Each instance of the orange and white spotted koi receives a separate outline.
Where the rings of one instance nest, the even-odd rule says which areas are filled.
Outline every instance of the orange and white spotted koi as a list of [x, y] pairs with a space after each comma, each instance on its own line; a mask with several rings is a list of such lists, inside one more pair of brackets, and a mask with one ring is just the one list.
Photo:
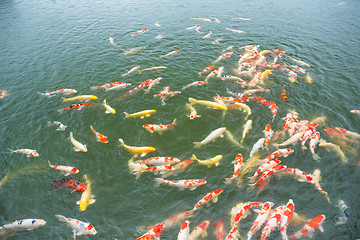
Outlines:
[[177, 240], [188, 240], [190, 237], [190, 222], [187, 220], [181, 225]]
[[91, 130], [95, 135], [98, 142], [107, 143], [108, 143], [108, 138], [102, 134], [93, 129], [93, 128], [90, 124], [90, 128]]
[[360, 116], [360, 110], [350, 110], [351, 113], [355, 114]]
[[271, 211], [271, 209], [274, 204], [273, 202], [265, 202], [262, 207], [262, 208], [259, 213], [247, 235], [249, 237], [246, 239], [250, 240], [253, 235], [257, 232], [266, 221]]
[[233, 221], [234, 219], [234, 224], [236, 225], [242, 220], [248, 216], [249, 212], [250, 209], [254, 207], [262, 207], [263, 205], [263, 203], [255, 201], [249, 201], [251, 202], [247, 202], [241, 205], [240, 208], [238, 208], [234, 207], [231, 211], [232, 215], [234, 216]]
[[191, 190], [195, 190], [196, 188], [206, 184], [208, 182], [205, 180], [201, 179], [197, 179], [179, 180], [166, 180], [162, 178], [155, 178], [155, 182], [157, 186], [161, 185], [162, 183], [166, 184], [170, 186], [177, 187], [182, 190], [186, 188], [190, 189]]
[[276, 63], [281, 57], [283, 57], [283, 55], [288, 51], [286, 50], [284, 51], [279, 52], [279, 53], [274, 59], [273, 64], [277, 64]]
[[136, 240], [146, 240], [155, 239], [159, 239], [159, 237], [163, 231], [164, 227], [164, 224], [159, 224], [155, 226], [155, 227], [151, 229], [146, 233], [140, 237], [135, 239]]
[[150, 82], [151, 84], [152, 79], [147, 79], [149, 80], [146, 80], [136, 87], [128, 91], [127, 94], [131, 95], [132, 94], [133, 94], [139, 90], [148, 86], [149, 86]]
[[214, 44], [218, 44], [221, 39], [222, 41], [222, 38], [218, 38], [216, 39], [211, 43]]
[[231, 57], [231, 55], [235, 52], [229, 52], [225, 53], [220, 56], [213, 62], [214, 64], [225, 58], [230, 57]]
[[270, 178], [268, 177], [270, 177], [275, 174], [275, 173], [284, 171], [287, 167], [288, 166], [282, 165], [278, 165], [276, 166], [271, 168], [263, 173], [255, 183], [251, 184], [249, 184], [250, 189], [254, 188], [255, 187], [259, 184]]
[[219, 196], [223, 191], [223, 189], [217, 189], [207, 194], [201, 199], [200, 199], [191, 211], [192, 212], [198, 209], [205, 204], [210, 204], [208, 203], [212, 200], [215, 204], [217, 201]]
[[298, 181], [303, 182], [308, 182], [314, 184], [314, 178], [310, 175], [309, 175], [301, 170], [296, 168], [288, 168], [284, 170], [284, 173], [291, 175], [294, 175], [297, 179]]
[[60, 89], [52, 92], [44, 93], [40, 93], [41, 95], [49, 97], [53, 97], [56, 96], [61, 93], [62, 94], [67, 95], [75, 93], [76, 93], [78, 92], [74, 89]]
[[211, 65], [205, 68], [200, 72], [199, 71], [199, 75], [200, 75], [211, 70], [215, 67], [215, 65]]
[[206, 81], [196, 81], [194, 82], [193, 82], [189, 84], [188, 84], [182, 88], [183, 90], [189, 87], [194, 86], [198, 86], [209, 83]]
[[299, 122], [298, 120], [294, 120], [293, 122], [289, 124], [288, 129], [289, 136], [291, 137], [293, 136]]
[[239, 80], [237, 81], [236, 82], [242, 86], [250, 87], [261, 88], [261, 87], [255, 84], [252, 84], [248, 82]]
[[97, 232], [94, 227], [94, 226], [89, 223], [81, 221], [76, 219], [70, 218], [65, 217], [61, 215], [55, 215], [55, 217], [57, 217], [60, 222], [64, 222], [73, 229], [74, 239], [75, 240], [77, 235], [96, 235], [97, 233]]
[[286, 66], [291, 68], [304, 74], [305, 74], [305, 70], [302, 68], [298, 66], [292, 65], [286, 65]]
[[159, 36], [156, 37], [156, 39], [161, 40], [163, 38], [163, 34], [165, 33], [161, 33], [157, 35]]
[[143, 125], [143, 129], [144, 128], [150, 132], [152, 132], [150, 133], [156, 132], [160, 134], [163, 134], [161, 133], [168, 130], [176, 124], [176, 119], [174, 119], [174, 120], [171, 124], [165, 125], [148, 124]]
[[308, 221], [303, 228], [294, 234], [293, 234], [289, 237], [294, 238], [302, 238], [306, 236], [310, 238], [312, 238], [315, 231], [315, 230], [319, 229], [322, 233], [324, 230], [322, 226], [326, 218], [325, 215], [319, 215], [314, 218]]
[[92, 90], [102, 89], [106, 89], [114, 87], [118, 85], [123, 84], [123, 82], [110, 82], [112, 83], [108, 83], [103, 85], [91, 87]]
[[0, 90], [0, 99], [6, 96], [7, 95], [7, 91], [5, 90]]
[[277, 114], [278, 109], [276, 103], [274, 101], [270, 101], [270, 105], [269, 108], [271, 109], [273, 116], [273, 118], [272, 120], [273, 122]]
[[285, 118], [283, 128], [283, 132], [287, 132], [286, 131], [293, 119], [292, 120], [292, 115], [291, 113], [287, 113], [286, 117]]
[[172, 166], [175, 168], [175, 171], [171, 172], [167, 172], [162, 175], [163, 179], [164, 178], [168, 176], [173, 174], [174, 173], [179, 173], [184, 171], [191, 165], [193, 161], [191, 159], [187, 159], [182, 161]]
[[236, 226], [232, 228], [229, 233], [225, 239], [226, 240], [238, 240], [238, 236], [237, 238], [238, 232], [238, 226]]
[[[240, 103], [244, 101], [245, 100], [237, 98], [231, 97], [225, 97], [217, 95], [213, 97], [215, 101], [221, 104], [228, 103], [233, 103], [238, 102]], [[245, 95], [244, 98], [245, 96], [247, 100], [247, 98]]]
[[168, 56], [171, 55], [178, 53], [180, 50], [178, 49], [173, 51], [172, 51], [164, 55], [161, 55], [160, 58], [163, 58]]
[[314, 185], [318, 191], [324, 195], [330, 204], [330, 200], [328, 196], [328, 193], [321, 188], [320, 183], [321, 177], [321, 173], [320, 169], [315, 169], [313, 174], [312, 174], [314, 181]]
[[241, 33], [246, 33], [246, 31], [233, 29], [227, 28], [225, 29], [232, 32]]
[[149, 165], [171, 165], [180, 162], [180, 159], [179, 159], [175, 157], [153, 157], [143, 160], [139, 160], [135, 162], [146, 164]]
[[319, 142], [320, 137], [320, 133], [319, 132], [315, 132], [311, 137], [310, 142], [309, 144], [311, 153], [314, 160], [319, 160], [320, 158], [315, 152], [315, 148], [316, 146]]
[[302, 147], [302, 149], [307, 149], [305, 145], [306, 141], [312, 136], [315, 130], [314, 128], [318, 126], [318, 124], [316, 123], [312, 123], [308, 125], [304, 132], [301, 143]]
[[234, 171], [232, 177], [228, 178], [225, 178], [225, 179], [224, 183], [226, 184], [230, 184], [239, 174], [243, 165], [243, 158], [241, 154], [240, 153], [234, 158], [236, 159], [232, 162], [234, 165]]
[[205, 81], [206, 81], [212, 77], [213, 77], [218, 73], [219, 69], [216, 69], [214, 70], [209, 74], [208, 75], [205, 79]]
[[269, 106], [269, 102], [265, 99], [261, 97], [255, 96], [250, 96], [249, 99], [253, 99], [267, 106]]
[[13, 150], [9, 149], [11, 153], [21, 153], [26, 155], [26, 157], [39, 157], [39, 153], [35, 150], [29, 149], [23, 149]]
[[143, 170], [142, 172], [151, 172], [155, 174], [164, 174], [166, 172], [170, 171], [174, 171], [175, 169], [174, 167], [166, 165], [158, 165], [160, 166], [155, 166], [149, 167]]
[[252, 177], [249, 177], [249, 182], [252, 183], [254, 182], [259, 174], [268, 170], [280, 164], [282, 162], [279, 160], [271, 160], [271, 161], [263, 163], [256, 171]]
[[280, 224], [280, 228], [281, 234], [284, 240], [286, 240], [288, 239], [287, 234], [287, 227], [289, 224], [293, 216], [295, 210], [295, 206], [292, 199], [289, 199], [289, 200], [285, 207], [281, 220]]
[[79, 173], [79, 170], [77, 168], [69, 166], [55, 165], [53, 165], [48, 161], [50, 167], [54, 169], [58, 170], [63, 174], [65, 175], [63, 176], [69, 176], [71, 174], [75, 174]]
[[285, 211], [285, 206], [279, 206], [271, 212], [268, 218], [268, 220], [265, 226], [262, 231], [261, 236], [261, 240], [266, 240], [270, 235], [279, 225], [281, 221], [283, 215], [284, 209]]
[[110, 35], [108, 39], [111, 44], [115, 46], [116, 44], [114, 42], [115, 39], [111, 36]]
[[274, 133], [272, 129], [271, 130], [271, 125], [267, 124], [269, 125], [266, 125], [264, 132], [265, 136], [265, 146], [267, 150], [268, 148], [268, 146], [270, 142], [271, 138], [272, 137]]
[[254, 77], [250, 80], [250, 84], [259, 84], [260, 82], [261, 74], [262, 74], [261, 70], [258, 70]]
[[198, 25], [195, 29], [196, 32], [201, 33], [203, 32], [200, 32], [201, 27], [202, 28], [201, 24], [199, 27]]
[[291, 70], [287, 68], [283, 68], [283, 70], [287, 72], [289, 75], [290, 76], [296, 79], [297, 78], [297, 74]]
[[143, 33], [148, 31], [148, 29], [142, 29], [144, 30], [139, 30], [132, 33], [131, 36], [132, 36], [138, 33]]
[[209, 226], [211, 221], [207, 220], [205, 221], [204, 221], [199, 225], [190, 233], [190, 238], [188, 239], [197, 240], [200, 236], [205, 237], [207, 236], [207, 229]]
[[274, 152], [265, 158], [265, 162], [270, 161], [279, 157], [286, 157], [290, 154], [294, 152], [294, 150], [290, 148], [285, 148], [287, 149], [280, 149]]
[[181, 91], [169, 91], [169, 87], [165, 87], [163, 91], [162, 91], [158, 94], [152, 95], [155, 97], [159, 97], [157, 96], [161, 97], [162, 103], [164, 105], [165, 105], [165, 101], [166, 97], [170, 96], [171, 97], [176, 95], [181, 94]]
[[126, 76], [134, 72], [140, 68], [139, 64], [138, 66], [136, 66], [132, 68], [127, 72], [123, 74], [122, 73], [122, 77]]
[[222, 220], [217, 220], [216, 224], [215, 225], [214, 234], [217, 240], [224, 240], [225, 234], [224, 228], [224, 224]]

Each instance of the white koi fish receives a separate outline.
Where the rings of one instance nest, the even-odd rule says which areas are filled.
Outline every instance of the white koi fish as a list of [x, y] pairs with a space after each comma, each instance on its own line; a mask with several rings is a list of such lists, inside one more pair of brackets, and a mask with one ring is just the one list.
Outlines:
[[155, 97], [161, 97], [162, 103], [164, 105], [165, 105], [165, 101], [166, 97], [170, 96], [171, 97], [182, 93], [179, 91], [171, 91], [170, 93], [169, 88], [170, 87], [165, 87], [164, 90], [163, 90], [158, 94], [152, 95]]
[[160, 239], [159, 237], [163, 231], [164, 227], [164, 224], [159, 224], [155, 226], [147, 232], [138, 238], [134, 239], [137, 240], [143, 240]]
[[10, 149], [8, 150], [12, 153], [21, 153], [26, 155], [26, 157], [38, 157], [39, 155], [37, 151], [36, 150], [28, 149], [24, 149], [12, 150]]
[[53, 97], [56, 96], [61, 93], [62, 94], [67, 95], [75, 93], [76, 93], [78, 92], [74, 89], [60, 89], [52, 92], [44, 93], [38, 93], [41, 95], [49, 97]]
[[170, 186], [178, 187], [181, 190], [187, 188], [191, 190], [195, 190], [198, 187], [203, 185], [207, 183], [207, 181], [202, 179], [198, 179], [180, 180], [166, 180], [162, 178], [155, 178], [155, 182], [157, 186], [161, 185], [162, 183], [166, 184]]
[[319, 142], [320, 137], [320, 133], [319, 132], [315, 132], [311, 138], [309, 145], [310, 145], [310, 150], [312, 154], [313, 159], [315, 160], [319, 160], [320, 158], [315, 152], [315, 148], [316, 146]]
[[240, 20], [251, 21], [251, 19], [249, 18], [237, 17], [232, 19], [236, 20]]
[[138, 48], [133, 48], [123, 53], [125, 55], [130, 55], [137, 51], [144, 50], [147, 48], [145, 47], [136, 47]]
[[289, 56], [288, 56], [290, 59], [298, 63], [307, 67], [312, 67], [310, 65], [300, 60], [295, 59]]
[[214, 19], [216, 23], [220, 23], [220, 20], [218, 18], [214, 17], [211, 18]]
[[318, 191], [324, 195], [330, 204], [330, 200], [328, 196], [328, 193], [322, 189], [319, 182], [321, 181], [321, 173], [320, 169], [316, 169], [312, 175], [314, 180], [313, 183]]
[[225, 53], [220, 56], [213, 62], [214, 64], [227, 57], [231, 57], [231, 55], [235, 52], [228, 52], [226, 53]]
[[226, 130], [225, 126], [220, 128], [216, 129], [209, 134], [205, 139], [200, 142], [194, 142], [195, 148], [200, 148], [200, 147], [209, 143], [216, 140], [217, 138], [222, 137], [223, 137], [223, 135]]
[[250, 230], [247, 236], [249, 237], [246, 239], [250, 240], [253, 235], [257, 232], [266, 221], [271, 211], [271, 209], [274, 204], [273, 202], [265, 202], [262, 207]]
[[173, 51], [172, 51], [164, 55], [161, 55], [160, 58], [163, 58], [168, 56], [171, 55], [178, 53], [180, 50], [178, 49]]
[[338, 218], [338, 221], [334, 224], [338, 225], [345, 224], [347, 221], [350, 214], [349, 208], [345, 203], [343, 200], [339, 200], [337, 207], [339, 208], [342, 216]]
[[199, 26], [197, 25], [192, 26], [185, 29], [187, 30], [191, 30], [196, 28], [197, 27]]
[[285, 205], [284, 207], [283, 205], [278, 207], [271, 212], [269, 216], [266, 224], [262, 231], [261, 236], [261, 240], [266, 240], [270, 235], [279, 225], [281, 221], [283, 214], [283, 213], [285, 209]]
[[133, 84], [127, 83], [120, 83], [122, 84], [118, 84], [111, 87], [107, 87], [103, 88], [106, 90], [104, 91], [110, 91], [123, 89], [127, 87], [127, 86], [131, 86]]
[[134, 72], [140, 68], [139, 64], [138, 66], [136, 66], [132, 68], [127, 72], [123, 74], [122, 73], [122, 77], [126, 76]]
[[138, 162], [133, 162], [132, 158], [130, 161], [129, 159], [128, 166], [130, 170], [130, 173], [136, 176], [136, 179], [138, 179], [143, 171], [149, 167], [146, 164]]
[[199, 31], [200, 29], [201, 27], [202, 29], [202, 26], [198, 26], [194, 29], [199, 33], [203, 33]]
[[54, 122], [48, 121], [48, 126], [54, 126], [54, 125], [58, 127], [56, 130], [57, 131], [65, 131], [65, 130], [67, 126], [58, 121], [52, 121]]
[[232, 162], [234, 165], [234, 171], [232, 177], [228, 178], [225, 178], [225, 179], [224, 183], [226, 184], [230, 184], [239, 174], [241, 170], [241, 168], [243, 165], [243, 159], [241, 154], [240, 153], [234, 158], [236, 159]]
[[159, 36], [156, 37], [156, 39], [161, 40], [163, 38], [163, 34], [165, 33], [161, 33], [157, 35]]
[[132, 36], [138, 33], [143, 33], [148, 31], [148, 29], [144, 29], [142, 30], [138, 30], [132, 33], [131, 36]]
[[104, 112], [107, 114], [112, 113], [110, 114], [115, 114], [116, 112], [116, 110], [111, 107], [106, 103], [106, 99], [105, 98], [102, 105], [105, 107], [106, 111]]
[[265, 142], [265, 148], [268, 149], [268, 146], [272, 137], [274, 133], [271, 128], [271, 125], [267, 124], [264, 131], [266, 141]]
[[205, 39], [210, 37], [212, 35], [212, 31], [210, 31], [210, 32], [202, 37], [201, 38], [201, 39]]
[[86, 145], [83, 144], [73, 138], [73, 134], [74, 133], [70, 132], [70, 136], [69, 138], [71, 142], [74, 146], [74, 151], [79, 152], [77, 151], [87, 152], [87, 148]]
[[[0, 99], [6, 96], [7, 95], [7, 91], [5, 90], [0, 90]], [[50, 97], [50, 96], [49, 95], [49, 97]]]
[[297, 178], [298, 181], [303, 182], [308, 182], [313, 184], [314, 182], [314, 177], [306, 173], [299, 169], [295, 168], [288, 168], [284, 170], [284, 173], [288, 174], [293, 175]]
[[79, 173], [79, 170], [77, 168], [69, 166], [55, 165], [53, 165], [48, 161], [50, 168], [52, 168], [58, 170], [63, 174], [65, 175], [63, 176], [69, 176], [71, 174], [75, 174]]
[[191, 18], [194, 20], [199, 20], [207, 22], [211, 22], [211, 19], [205, 18]]
[[45, 225], [46, 223], [46, 221], [42, 219], [24, 219], [20, 220], [17, 220], [11, 223], [7, 224], [4, 225], [0, 227], [0, 231], [6, 230], [23, 231], [30, 231], [34, 229], [39, 228]]
[[211, 43], [214, 44], [218, 44], [221, 39], [222, 41], [222, 38], [218, 38], [216, 39]]
[[139, 74], [140, 73], [151, 71], [157, 71], [162, 70], [168, 68], [164, 66], [158, 66], [156, 67], [152, 67], [141, 70], [138, 70]]
[[246, 31], [238, 30], [227, 28], [225, 29], [228, 30], [232, 32], [241, 33], [246, 33]]
[[252, 120], [248, 120], [245, 124], [243, 128], [242, 141], [241, 139], [240, 143], [243, 143], [244, 140], [246, 135], [248, 132], [252, 127]]
[[261, 139], [257, 139], [259, 140], [254, 144], [249, 156], [250, 156], [250, 158], [259, 152], [260, 149], [264, 147], [264, 144], [266, 139], [264, 138], [259, 138]]
[[64, 222], [73, 229], [74, 238], [75, 240], [76, 236], [83, 235], [93, 235], [97, 234], [97, 232], [93, 226], [89, 223], [78, 220], [77, 219], [67, 218], [61, 215], [55, 215], [58, 219], [60, 222]]

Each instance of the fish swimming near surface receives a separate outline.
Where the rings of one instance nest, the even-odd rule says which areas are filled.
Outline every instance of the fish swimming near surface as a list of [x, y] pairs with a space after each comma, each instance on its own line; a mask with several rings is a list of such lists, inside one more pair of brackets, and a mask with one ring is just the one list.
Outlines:
[[111, 107], [106, 103], [106, 99], [105, 98], [102, 105], [105, 107], [106, 111], [104, 112], [107, 114], [111, 114], [109, 113], [114, 114], [116, 113], [116, 110]]
[[220, 161], [222, 160], [223, 156], [221, 155], [216, 155], [215, 157], [205, 160], [201, 160], [197, 159], [197, 157], [193, 154], [191, 158], [191, 160], [194, 160], [198, 162], [199, 164], [204, 165], [208, 167], [211, 167], [213, 165], [218, 166]]
[[140, 68], [139, 64], [138, 66], [136, 66], [132, 68], [127, 72], [124, 74], [122, 74], [122, 77], [126, 76], [134, 72]]
[[166, 69], [168, 67], [162, 66], [158, 66], [156, 67], [152, 67], [141, 70], [138, 70], [139, 74], [140, 73], [151, 71], [157, 71]]
[[170, 128], [172, 128], [175, 124], [176, 126], [176, 119], [174, 119], [174, 120], [171, 124], [165, 125], [148, 124], [143, 125], [143, 129], [144, 128], [150, 132], [152, 132], [150, 133], [156, 132], [160, 134], [161, 134], [165, 131], [170, 130]]
[[119, 141], [122, 146], [130, 152], [134, 154], [134, 157], [138, 157], [136, 156], [141, 155], [142, 157], [151, 152], [154, 152], [156, 148], [148, 146], [142, 147], [130, 146], [126, 145], [122, 139], [120, 138], [119, 137]]
[[144, 47], [136, 47], [138, 48], [134, 48], [127, 51], [122, 54], [126, 55], [130, 55], [137, 51], [143, 50], [147, 49]]
[[173, 51], [172, 51], [164, 55], [161, 55], [160, 58], [163, 58], [177, 53], [181, 50], [178, 49]]
[[50, 168], [52, 168], [56, 170], [58, 170], [63, 174], [65, 175], [63, 176], [69, 176], [71, 174], [75, 174], [79, 173], [79, 170], [77, 168], [69, 166], [55, 165], [53, 165], [49, 162], [51, 161], [48, 161]]
[[65, 130], [67, 126], [58, 121], [48, 121], [48, 126], [55, 126], [59, 127], [55, 130], [58, 131], [65, 131]]
[[80, 200], [75, 203], [78, 205], [79, 205], [80, 211], [85, 211], [89, 205], [94, 203], [95, 201], [95, 196], [91, 194], [91, 188], [92, 182], [88, 179], [87, 175], [84, 175], [84, 177], [86, 185], [86, 190], [84, 191], [83, 192]]
[[226, 130], [225, 126], [220, 128], [216, 129], [209, 134], [205, 139], [200, 142], [194, 142], [194, 147], [196, 148], [200, 148], [200, 147], [205, 145], [215, 140], [220, 137], [224, 137], [223, 136]]
[[55, 187], [62, 186], [68, 187], [72, 189], [72, 192], [77, 191], [84, 191], [88, 188], [86, 188], [85, 184], [82, 183], [78, 181], [71, 178], [66, 178], [68, 179], [63, 179], [59, 181], [53, 181], [51, 185]]
[[71, 109], [73, 110], [77, 109], [75, 110], [80, 110], [84, 107], [87, 106], [91, 106], [88, 104], [84, 103], [80, 103], [78, 104], [73, 104], [69, 106], [59, 110], [57, 111], [60, 113], [67, 110]]
[[69, 138], [74, 147], [73, 150], [77, 152], [79, 151], [86, 152], [87, 152], [87, 148], [86, 145], [85, 145], [81, 143], [75, 139], [74, 140], [73, 134], [74, 133], [70, 132], [70, 136]]
[[93, 129], [93, 128], [90, 124], [90, 128], [91, 130], [95, 135], [98, 142], [107, 143], [108, 143], [108, 138], [102, 134]]
[[127, 118], [134, 117], [132, 118], [140, 117], [142, 119], [145, 117], [149, 117], [157, 111], [153, 109], [149, 109], [151, 110], [145, 110], [138, 112], [137, 112], [130, 114], [126, 112], [124, 112], [125, 116], [125, 118]]
[[96, 235], [97, 233], [97, 232], [94, 227], [94, 226], [89, 223], [85, 222], [75, 219], [71, 218], [67, 218], [61, 215], [55, 215], [55, 217], [57, 217], [60, 222], [64, 222], [65, 223], [73, 229], [74, 239], [75, 240], [76, 238], [76, 236], [83, 235]]
[[111, 44], [115, 46], [116, 44], [114, 42], [115, 39], [111, 36], [110, 35], [108, 39]]
[[74, 101], [83, 101], [87, 102], [87, 101], [99, 99], [94, 95], [79, 95], [81, 96], [77, 96], [72, 98], [66, 98], [62, 97], [63, 101], [63, 102]]
[[155, 182], [157, 186], [161, 185], [162, 183], [171, 186], [177, 187], [181, 190], [187, 188], [191, 190], [195, 190], [198, 187], [206, 184], [208, 182], [205, 180], [201, 179], [197, 179], [179, 180], [166, 180], [162, 178], [155, 178]]
[[7, 95], [7, 91], [5, 90], [0, 90], [0, 99], [6, 96]]
[[24, 219], [20, 220], [17, 220], [11, 223], [7, 224], [4, 225], [0, 227], [0, 231], [8, 230], [21, 231], [30, 231], [34, 229], [39, 228], [45, 225], [46, 223], [46, 221], [42, 219]]
[[11, 153], [21, 153], [26, 155], [26, 157], [39, 157], [39, 155], [37, 151], [36, 150], [28, 149], [21, 149], [13, 150], [9, 149]]
[[310, 238], [312, 238], [315, 231], [315, 230], [319, 229], [322, 232], [324, 232], [322, 225], [324, 222], [326, 218], [325, 215], [319, 215], [314, 218], [308, 221], [303, 228], [294, 234], [293, 234], [289, 237], [293, 238], [297, 238], [296, 239], [305, 237], [306, 236]]
[[49, 97], [54, 97], [58, 95], [59, 94], [67, 95], [75, 93], [76, 93], [78, 92], [74, 89], [60, 89], [55, 91], [44, 93], [38, 93], [41, 95]]

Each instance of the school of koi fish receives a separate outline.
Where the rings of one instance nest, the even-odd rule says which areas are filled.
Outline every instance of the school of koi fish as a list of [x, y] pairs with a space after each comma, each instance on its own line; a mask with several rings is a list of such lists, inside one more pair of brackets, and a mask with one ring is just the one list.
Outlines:
[[[160, 98], [162, 105], [179, 94], [185, 95], [188, 88], [200, 88], [212, 81], [225, 85], [218, 89], [219, 94], [210, 99], [198, 99], [189, 95], [186, 102], [179, 102], [190, 114], [185, 116], [176, 116], [166, 124], [144, 124], [143, 128], [151, 134], [164, 134], [174, 128], [181, 128], [176, 119], [187, 118], [192, 121], [199, 121], [205, 117], [198, 114], [205, 107], [215, 111], [221, 111], [224, 119], [229, 112], [238, 112], [240, 122], [244, 121], [241, 137], [233, 133], [225, 126], [215, 129], [208, 128], [208, 134], [202, 139], [192, 139], [194, 146], [189, 151], [189, 159], [182, 160], [172, 156], [145, 157], [157, 151], [154, 146], [130, 146], [125, 136], [117, 136], [120, 150], [127, 151], [134, 156], [127, 163], [135, 182], [144, 174], [161, 175], [154, 179], [154, 184], [160, 187], [175, 187], [181, 190], [187, 189], [194, 191], [207, 183], [206, 179], [181, 179], [181, 173], [188, 170], [191, 165], [198, 164], [208, 168], [229, 164], [221, 153], [206, 159], [200, 159], [191, 151], [207, 146], [211, 146], [216, 140], [225, 136], [234, 149], [239, 149], [232, 162], [234, 171], [228, 173], [228, 178], [223, 179], [223, 185], [203, 196], [199, 196], [199, 200], [192, 209], [182, 212], [159, 223], [145, 227], [137, 226], [142, 231], [135, 240], [159, 239], [165, 231], [178, 231], [177, 240], [193, 240], [205, 238], [209, 235], [209, 226], [214, 229], [212, 238], [219, 240], [236, 239], [266, 239], [272, 236], [280, 236], [284, 239], [293, 238], [321, 238], [321, 234], [324, 230], [323, 225], [331, 225], [324, 214], [304, 216], [300, 215], [301, 209], [296, 208], [297, 199], [290, 199], [286, 202], [262, 202], [252, 199], [224, 211], [230, 215], [228, 219], [206, 219], [197, 225], [190, 220], [205, 205], [215, 204], [224, 192], [225, 186], [233, 186], [233, 190], [245, 185], [251, 191], [266, 192], [268, 186], [284, 180], [287, 176], [295, 178], [301, 184], [308, 184], [327, 200], [330, 207], [337, 207], [341, 210], [336, 225], [345, 224], [350, 214], [349, 206], [341, 199], [336, 206], [331, 199], [331, 193], [321, 187], [321, 181], [327, 181], [321, 174], [321, 167], [308, 174], [295, 166], [286, 163], [286, 157], [307, 151], [312, 158], [304, 159], [310, 165], [321, 160], [318, 149], [320, 148], [333, 153], [333, 160], [341, 164], [347, 164], [349, 154], [359, 159], [360, 134], [338, 126], [328, 126], [326, 116], [319, 116], [313, 119], [302, 119], [295, 109], [289, 109], [285, 116], [278, 116], [278, 108], [287, 108], [287, 101], [292, 97], [287, 95], [286, 86], [297, 81], [304, 81], [311, 85], [313, 81], [307, 69], [312, 67], [302, 60], [293, 58], [287, 51], [280, 48], [262, 51], [261, 46], [260, 45], [230, 46], [217, 56], [208, 60], [208, 66], [198, 69], [198, 79], [183, 86], [181, 91], [168, 88], [157, 89], [156, 85], [162, 81], [162, 77], [142, 81], [141, 72], [165, 71], [167, 66], [157, 66], [142, 69], [138, 66], [131, 67], [121, 77], [126, 77], [138, 73], [139, 85], [121, 94], [118, 101], [136, 94], [155, 92], [148, 98]], [[62, 186], [70, 188], [72, 192], [79, 191], [83, 193], [77, 204], [80, 211], [85, 211], [91, 204], [95, 205], [95, 197], [92, 193], [92, 178], [84, 174], [85, 184], [71, 178], [51, 182], [52, 187]], [[25, 230], [29, 231], [44, 226], [47, 222], [42, 219], [22, 219], [3, 225], [0, 229], [0, 236], [6, 233], [14, 234], [18, 231]], [[59, 114], [64, 114], [68, 111], [86, 111], [98, 97], [94, 95], [79, 95], [69, 98], [61, 97], [63, 102], [77, 102], [58, 110]], [[94, 235], [98, 233], [90, 223], [56, 214], [57, 219], [72, 228], [74, 240], [78, 235]], [[93, 91], [122, 91], [132, 84], [119, 81], [96, 86], [88, 86]], [[266, 99], [260, 94], [272, 92], [270, 84], [274, 75], [282, 79], [282, 93], [271, 99]], [[123, 119], [134, 118], [144, 119], [158, 113], [159, 109], [144, 109], [138, 112], [130, 113], [124, 112]], [[76, 176], [81, 170], [72, 166], [54, 165], [48, 161], [49, 168], [57, 170], [66, 177], [70, 175]], [[78, 93], [75, 89], [66, 88], [39, 94], [49, 98]], [[87, 146], [74, 138], [73, 131], [69, 130], [69, 140], [75, 152], [88, 152]], [[251, 117], [258, 112], [267, 112], [270, 117], [266, 126], [259, 126]], [[23, 148], [14, 150], [9, 149], [10, 152], [24, 154], [28, 158], [40, 156], [37, 150]], [[96, 141], [100, 144], [109, 142], [108, 138], [90, 125], [88, 130], [95, 135]], [[250, 215], [254, 216], [252, 227], [245, 232], [241, 232], [240, 224]], [[254, 143], [247, 142], [247, 137], [252, 131], [261, 131], [264, 135]], [[58, 121], [48, 121], [48, 127], [57, 126], [56, 131], [66, 132], [67, 126]], [[181, 49], [170, 49], [158, 58], [169, 58], [173, 55], [181, 56]], [[103, 98], [101, 102], [106, 114], [118, 114]], [[193, 20], [211, 23], [221, 23], [218, 18], [193, 18]], [[133, 31], [129, 38], [134, 38], [141, 34], [151, 34], [151, 29]], [[145, 46], [124, 51], [124, 55], [130, 55], [140, 51], [146, 51]], [[185, 30], [194, 30], [194, 34], [203, 34], [201, 25], [193, 25]], [[225, 30], [242, 34], [247, 32], [226, 27]], [[211, 38], [213, 31], [209, 30], [201, 39]], [[360, 110], [348, 110], [360, 118]], [[110, 36], [108, 40], [115, 47], [116, 39]], [[228, 89], [229, 84], [239, 91], [233, 92]], [[4, 90], [0, 90], [2, 98], [9, 94]], [[212, 43], [217, 45], [222, 38], [217, 38]], [[164, 37], [163, 33], [156, 37], [159, 41]], [[221, 65], [225, 61], [234, 61], [230, 64]], [[246, 18], [235, 18], [239, 20], [252, 21]], [[252, 148], [247, 150], [246, 144], [251, 144]], [[292, 223], [291, 232], [287, 229]], [[162, 26], [156, 22], [155, 27]], [[170, 179], [178, 175], [178, 179]], [[229, 229], [227, 234], [224, 229]], [[280, 124], [281, 128], [275, 128]]]

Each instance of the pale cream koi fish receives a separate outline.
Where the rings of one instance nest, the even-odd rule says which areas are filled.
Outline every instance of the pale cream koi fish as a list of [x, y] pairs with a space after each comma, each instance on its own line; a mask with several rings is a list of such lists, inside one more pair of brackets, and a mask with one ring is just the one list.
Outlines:
[[63, 102], [76, 101], [83, 101], [87, 102], [87, 101], [99, 99], [94, 95], [81, 95], [79, 96], [78, 96], [70, 98], [66, 98], [62, 97], [63, 101]]
[[204, 165], [208, 167], [211, 167], [213, 165], [218, 166], [220, 161], [224, 158], [223, 157], [222, 155], [217, 155], [214, 157], [204, 160], [200, 160], [193, 154], [191, 158], [191, 160], [194, 160], [198, 162], [199, 164]]
[[140, 117], [142, 119], [145, 117], [149, 117], [157, 111], [153, 109], [149, 109], [151, 110], [145, 110], [137, 112], [130, 114], [126, 112], [124, 112], [125, 116], [125, 118], [131, 118], [129, 117], [135, 118]]

